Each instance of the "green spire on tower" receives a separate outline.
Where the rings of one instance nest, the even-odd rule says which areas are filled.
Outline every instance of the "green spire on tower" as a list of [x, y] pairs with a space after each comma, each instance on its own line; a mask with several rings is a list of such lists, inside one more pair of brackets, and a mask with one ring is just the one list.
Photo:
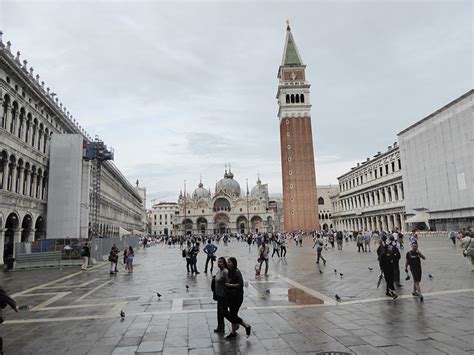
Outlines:
[[301, 58], [297, 49], [296, 44], [292, 35], [290, 26], [288, 20], [287, 23], [287, 34], [284, 51], [283, 55], [282, 66], [287, 65], [303, 65]]

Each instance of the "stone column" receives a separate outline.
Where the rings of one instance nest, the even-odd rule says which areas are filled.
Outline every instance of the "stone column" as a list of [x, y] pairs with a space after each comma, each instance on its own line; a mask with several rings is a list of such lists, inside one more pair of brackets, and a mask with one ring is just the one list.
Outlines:
[[399, 229], [405, 233], [407, 231], [407, 227], [405, 223], [404, 216], [404, 214], [402, 213], [399, 214], [400, 220], [400, 222], [401, 228]]
[[20, 228], [14, 231], [13, 246], [13, 257], [16, 258], [16, 244], [20, 242], [21, 242], [21, 235], [22, 229]]
[[[3, 124], [4, 120], [5, 119], [4, 116], [4, 102], [2, 98], [0, 96], [0, 124]], [[4, 125], [0, 126], [0, 128], [3, 128], [3, 126]]]
[[[8, 156], [7, 158], [4, 162], [3, 172], [3, 176], [2, 180], [4, 181], [0, 181], [2, 184], [1, 188], [5, 190], [7, 189], [8, 181], [9, 169]], [[0, 257], [3, 257], [3, 253], [2, 255]]]
[[388, 229], [391, 231], [395, 230], [394, 229], [394, 224], [392, 220], [393, 219], [393, 215], [389, 214], [388, 216], [387, 214], [388, 224]]
[[35, 193], [37, 199], [41, 199], [41, 195], [42, 185], [43, 176], [41, 175], [39, 175], [37, 180], [37, 184], [36, 188]]
[[24, 195], [29, 196], [30, 196], [30, 192], [31, 178], [31, 171], [27, 171], [26, 178], [26, 183], [25, 188]]
[[5, 238], [5, 229], [0, 229], [0, 266], [3, 266], [4, 262], [3, 261], [4, 248]]
[[33, 172], [31, 174], [30, 180], [31, 178], [30, 191], [30, 195], [31, 197], [35, 197], [36, 189], [36, 178], [37, 174]]
[[20, 167], [19, 185], [18, 189], [18, 193], [23, 194], [23, 190], [24, 176], [25, 169], [24, 167]]
[[18, 112], [13, 113], [15, 114], [12, 113], [12, 118], [11, 118], [13, 123], [14, 123], [13, 129], [11, 133], [15, 136], [18, 137], [19, 122], [18, 121]]
[[16, 192], [16, 184], [17, 168], [16, 163], [15, 165], [11, 167], [12, 171], [11, 188], [11, 192]]
[[[8, 131], [9, 131], [10, 126], [11, 114], [11, 105], [9, 104], [6, 109], [5, 116], [5, 124], [4, 129]], [[3, 259], [3, 255], [2, 253], [2, 257]]]
[[37, 231], [34, 228], [30, 229], [30, 231], [28, 237], [28, 242], [33, 242], [35, 239], [35, 231]]

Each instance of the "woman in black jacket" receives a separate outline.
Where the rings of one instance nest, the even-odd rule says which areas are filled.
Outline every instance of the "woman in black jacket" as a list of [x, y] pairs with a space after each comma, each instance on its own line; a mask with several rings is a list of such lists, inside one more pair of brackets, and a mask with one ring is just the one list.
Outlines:
[[251, 333], [251, 326], [246, 323], [238, 316], [238, 312], [243, 302], [243, 280], [241, 272], [237, 267], [237, 261], [234, 257], [230, 257], [227, 262], [228, 272], [228, 279], [225, 284], [226, 290], [225, 295], [226, 309], [224, 317], [230, 322], [232, 323], [232, 330], [230, 334], [226, 336], [226, 339], [231, 339], [236, 337], [236, 332], [238, 325], [242, 325], [246, 330], [247, 337], [249, 337]]
[[387, 287], [386, 291], [386, 295], [391, 297], [395, 300], [398, 296], [394, 290], [394, 282], [395, 274], [394, 269], [395, 257], [391, 246], [382, 244], [382, 248], [379, 260], [380, 267], [384, 275]]

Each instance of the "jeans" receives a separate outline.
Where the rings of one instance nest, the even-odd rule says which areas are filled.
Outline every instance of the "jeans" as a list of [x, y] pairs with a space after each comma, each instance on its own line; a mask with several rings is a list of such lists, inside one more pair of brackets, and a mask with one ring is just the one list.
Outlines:
[[213, 264], [214, 262], [213, 257], [215, 256], [211, 255], [207, 255], [205, 266], [205, 272], [207, 272], [209, 260], [211, 262], [210, 271], [212, 274], [213, 270]]
[[226, 304], [223, 298], [219, 298], [217, 302], [217, 329], [222, 330], [226, 329], [225, 328], [224, 320], [224, 316], [226, 312]]
[[265, 274], [269, 273], [268, 272], [268, 258], [262, 258], [264, 259], [260, 259], [260, 264], [259, 268], [262, 269], [262, 265], [264, 261], [265, 263]]
[[193, 272], [194, 270], [193, 271], [192, 259], [190, 258], [186, 258], [186, 264], [187, 272], [190, 273], [188, 272]]
[[317, 251], [317, 261], [315, 262], [319, 263], [319, 260], [322, 259], [325, 264], [326, 262], [326, 260], [322, 255], [321, 251]]
[[286, 246], [281, 246], [280, 249], [280, 253], [282, 254], [279, 254], [283, 257], [286, 257], [286, 251], [287, 253]]
[[280, 253], [279, 252], [278, 247], [274, 247], [276, 248], [273, 248], [272, 258], [274, 255], [276, 251], [278, 257], [280, 257]]

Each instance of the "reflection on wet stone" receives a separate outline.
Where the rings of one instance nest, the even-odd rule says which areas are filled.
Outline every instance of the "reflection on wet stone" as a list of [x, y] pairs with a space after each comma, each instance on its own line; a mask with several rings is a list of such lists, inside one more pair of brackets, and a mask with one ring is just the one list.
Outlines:
[[288, 299], [289, 301], [294, 303], [303, 305], [320, 304], [324, 304], [324, 301], [298, 288], [288, 288]]

